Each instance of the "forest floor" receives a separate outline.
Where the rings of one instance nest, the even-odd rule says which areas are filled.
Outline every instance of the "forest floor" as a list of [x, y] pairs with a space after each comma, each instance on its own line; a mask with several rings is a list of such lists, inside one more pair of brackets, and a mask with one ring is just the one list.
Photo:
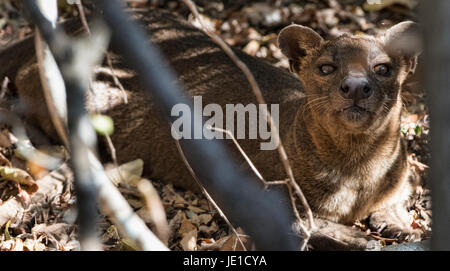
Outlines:
[[[406, 20], [416, 20], [417, 1], [410, 0], [396, 1], [381, 1], [381, 5], [367, 5], [366, 1], [348, 0], [339, 1], [331, 0], [302, 1], [286, 0], [260, 1], [241, 1], [197, 0], [198, 7], [208, 25], [229, 44], [282, 69], [287, 69], [289, 64], [276, 45], [277, 33], [286, 25], [296, 23], [311, 27], [326, 38], [332, 38], [346, 32], [355, 34], [360, 33], [377, 34], [396, 23]], [[75, 199], [72, 182], [73, 178], [72, 172], [65, 164], [51, 173], [18, 157], [15, 153], [17, 139], [8, 126], [2, 125], [0, 132], [0, 250], [78, 250]], [[232, 230], [205, 197], [156, 181], [151, 181], [162, 201], [167, 218], [169, 229], [168, 247], [172, 250], [243, 250]], [[431, 229], [431, 203], [429, 190], [427, 186], [427, 174], [429, 129], [428, 110], [425, 102], [426, 94], [416, 78], [409, 79], [403, 93], [404, 101], [401, 129], [402, 135], [408, 146], [409, 161], [420, 178], [416, 195], [410, 203], [411, 226], [423, 230], [423, 239], [429, 238]], [[26, 20], [17, 1], [2, 1], [0, 5], [0, 49], [32, 33], [32, 28]], [[119, 234], [117, 228], [103, 215], [99, 223], [99, 234], [106, 250], [134, 250], [135, 246]], [[188, 9], [181, 1], [145, 0], [127, 0], [129, 7], [136, 9], [152, 7], [167, 9], [195, 23]], [[124, 185], [119, 188], [137, 213], [154, 229], [155, 225], [148, 218], [146, 207], [136, 187]], [[8, 82], [1, 77], [0, 110], [10, 110], [10, 101], [17, 95], [8, 88]], [[394, 244], [399, 240], [384, 238], [369, 229], [366, 221], [355, 221], [354, 226], [385, 245]], [[78, 11], [74, 6], [62, 4], [62, 17], [78, 17]], [[237, 227], [241, 240], [251, 250], [251, 240]], [[89, 14], [91, 5], [87, 0], [85, 10]], [[14, 171], [8, 172], [11, 167]]]

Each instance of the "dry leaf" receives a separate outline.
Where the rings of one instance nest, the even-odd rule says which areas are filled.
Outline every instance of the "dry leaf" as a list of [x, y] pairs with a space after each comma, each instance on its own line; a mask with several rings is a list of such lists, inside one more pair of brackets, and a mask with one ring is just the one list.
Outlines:
[[23, 186], [24, 190], [26, 190], [29, 194], [33, 194], [34, 193], [38, 190], [38, 186], [35, 182], [33, 178], [25, 171], [21, 169], [9, 167], [2, 166], [1, 168], [0, 166], [0, 176], [5, 179], [8, 180], [15, 182]]
[[177, 214], [169, 221], [169, 227], [170, 231], [169, 236], [169, 240], [174, 236], [181, 224], [186, 218], [186, 217], [183, 211], [179, 210], [178, 210]]
[[189, 203], [184, 199], [184, 198], [174, 191], [173, 186], [170, 184], [166, 185], [165, 185], [162, 190], [162, 196], [165, 201], [168, 201], [169, 204], [174, 206], [175, 208], [179, 207], [183, 207]]
[[196, 215], [189, 219], [192, 223], [198, 226], [202, 225], [203, 224], [205, 225], [209, 223], [212, 219], [213, 218], [211, 214], [203, 214], [199, 215]]
[[210, 236], [218, 231], [219, 229], [216, 223], [216, 222], [213, 221], [210, 226], [203, 225], [199, 226], [199, 232], [201, 232], [208, 236]]
[[180, 228], [178, 232], [179, 234], [182, 238], [180, 242], [180, 244], [182, 247], [184, 251], [192, 251], [196, 250], [197, 246], [197, 229], [189, 220], [185, 219], [182, 223]]
[[203, 209], [195, 206], [189, 205], [188, 207], [188, 211], [189, 210], [195, 213], [204, 213], [207, 211]]
[[[220, 249], [220, 251], [242, 251], [246, 249], [244, 249], [234, 233], [230, 235], [230, 237], [223, 245]], [[249, 246], [247, 238], [241, 235], [240, 237], [239, 237], [244, 244], [244, 245], [248, 247]], [[240, 234], [244, 234], [241, 228], [237, 228], [236, 231]]]

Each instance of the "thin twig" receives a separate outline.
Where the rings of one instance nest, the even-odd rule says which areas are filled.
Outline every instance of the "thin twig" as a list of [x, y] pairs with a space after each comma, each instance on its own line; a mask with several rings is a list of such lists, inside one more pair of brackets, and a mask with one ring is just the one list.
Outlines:
[[[116, 74], [113, 68], [111, 60], [107, 51], [104, 51], [107, 60], [107, 64], [109, 65], [114, 82], [119, 88], [123, 94], [124, 96], [124, 103], [127, 104], [127, 96], [125, 91], [122, 85], [118, 79]], [[85, 15], [84, 8], [81, 2], [80, 0], [80, 2], [76, 4], [79, 11], [80, 18], [84, 29], [89, 36], [91, 35], [91, 31]], [[117, 157], [116, 152], [116, 150], [112, 141], [109, 135], [105, 135], [106, 141], [107, 141], [107, 145], [110, 150], [111, 157], [115, 166], [118, 167]], [[91, 86], [92, 88], [92, 83]]]
[[233, 134], [228, 130], [217, 127], [208, 126], [207, 128], [210, 130], [215, 131], [221, 132], [229, 136], [230, 137], [237, 148], [255, 174], [265, 186], [266, 190], [268, 186], [273, 185], [287, 184], [287, 180], [275, 181], [266, 181], [263, 177], [259, 171], [254, 165], [248, 156], [237, 141]]
[[5, 77], [2, 83], [1, 87], [0, 96], [0, 100], [2, 100], [3, 99], [5, 95], [7, 90], [8, 90], [8, 85], [10, 81], [8, 77]]
[[107, 143], [108, 147], [110, 150], [111, 157], [115, 166], [117, 167], [118, 165], [117, 157], [116, 152], [116, 150], [110, 136], [107, 133], [105, 136]]
[[225, 221], [234, 233], [236, 237], [239, 241], [242, 246], [245, 251], [247, 249], [246, 248], [243, 243], [239, 236], [240, 235], [225, 215], [220, 208], [215, 202], [203, 186], [196, 175], [185, 156], [183, 151], [180, 145], [178, 140], [175, 140], [176, 145], [179, 153], [188, 170], [201, 189], [206, 198], [208, 199], [218, 212], [219, 214]]
[[[115, 85], [119, 88], [122, 93], [124, 99], [124, 103], [128, 105], [128, 98], [126, 92], [117, 75], [113, 67], [112, 60], [111, 60], [109, 52], [105, 51], [106, 60], [109, 67], [111, 71], [112, 77]], [[85, 30], [88, 34], [89, 35], [91, 35], [90, 27], [89, 26], [85, 15], [84, 8], [81, 2], [76, 4], [79, 11], [81, 21]]]
[[89, 35], [91, 35], [91, 32], [89, 27], [87, 21], [84, 10], [83, 6], [81, 2], [82, 1], [78, 2], [77, 1], [76, 5], [78, 9], [80, 16], [81, 21], [84, 28], [88, 34]]
[[[181, 0], [187, 5], [191, 12], [202, 27], [204, 31], [215, 43], [219, 45], [230, 58], [244, 74], [249, 82], [259, 104], [266, 104], [261, 91], [257, 82], [253, 75], [245, 63], [240, 60], [232, 50], [219, 36], [209, 29], [203, 21], [199, 13], [195, 4], [190, 0]], [[264, 106], [263, 109], [263, 113], [266, 114], [268, 122], [271, 128], [271, 134], [274, 138], [276, 143], [279, 143], [277, 148], [280, 158], [291, 184], [305, 209], [309, 223], [309, 230], [311, 231], [315, 230], [313, 215], [310, 207], [300, 187], [295, 180], [286, 152], [280, 138], [278, 130], [270, 114]]]

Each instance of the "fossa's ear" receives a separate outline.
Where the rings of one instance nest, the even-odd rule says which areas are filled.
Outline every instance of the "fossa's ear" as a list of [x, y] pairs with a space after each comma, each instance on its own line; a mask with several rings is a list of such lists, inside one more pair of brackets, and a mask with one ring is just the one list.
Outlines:
[[421, 52], [423, 48], [419, 25], [411, 21], [404, 21], [406, 22], [399, 23], [389, 28], [381, 38], [387, 52], [392, 55], [398, 57], [404, 57], [409, 63], [411, 72], [414, 72], [416, 65], [418, 56]]
[[278, 36], [278, 45], [284, 55], [288, 57], [290, 63], [291, 71], [294, 72], [294, 70], [298, 72], [298, 65], [301, 61], [301, 59], [310, 54], [314, 50], [319, 50], [324, 40], [320, 35], [310, 28], [299, 25], [293, 24], [282, 29]]

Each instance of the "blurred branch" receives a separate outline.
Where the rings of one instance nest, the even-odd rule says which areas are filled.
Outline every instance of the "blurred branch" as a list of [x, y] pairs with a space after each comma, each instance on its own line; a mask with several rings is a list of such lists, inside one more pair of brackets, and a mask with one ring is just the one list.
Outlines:
[[94, 33], [89, 40], [71, 41], [59, 28], [53, 29], [51, 24], [41, 13], [33, 0], [24, 0], [33, 20], [39, 29], [42, 36], [49, 46], [59, 67], [67, 89], [68, 111], [68, 120], [70, 136], [70, 143], [72, 158], [72, 166], [74, 170], [78, 209], [79, 209], [80, 241], [83, 249], [101, 249], [96, 236], [97, 208], [96, 199], [97, 191], [99, 196], [100, 205], [104, 212], [109, 215], [123, 233], [145, 250], [168, 250], [152, 232], [148, 230], [144, 222], [136, 215], [117, 189], [107, 177], [100, 163], [94, 154], [96, 143], [96, 136], [84, 106], [84, 97], [93, 65], [99, 62], [106, 48], [108, 37], [108, 31], [98, 21]]
[[[69, 145], [66, 128], [67, 124], [67, 109], [65, 85], [57, 65], [48, 47], [42, 40], [38, 30], [36, 31], [35, 40], [35, 48], [41, 83], [47, 107], [48, 108], [51, 120], [60, 138], [67, 149], [69, 149]], [[49, 1], [47, 0], [38, 0], [37, 2], [43, 15], [50, 21], [53, 28], [55, 28], [58, 15], [57, 4], [56, 0]]]
[[84, 106], [84, 100], [85, 90], [89, 81], [90, 75], [90, 70], [85, 67], [90, 67], [100, 59], [102, 50], [98, 49], [106, 47], [106, 32], [96, 38], [91, 40], [90, 45], [83, 41], [73, 42], [58, 28], [53, 28], [53, 24], [45, 18], [34, 0], [25, 0], [24, 2], [30, 14], [31, 18], [39, 30], [42, 37], [46, 41], [63, 77], [67, 92], [67, 105], [69, 136], [71, 155], [71, 162], [75, 177], [75, 188], [77, 195], [77, 203], [79, 211], [80, 239], [80, 243], [83, 250], [98, 250], [102, 248], [97, 238], [96, 224], [98, 215], [96, 200], [97, 190], [93, 178], [88, 157], [89, 150], [95, 148], [96, 136], [94, 131], [90, 124], [88, 116]]
[[176, 145], [179, 153], [188, 170], [201, 189], [204, 195], [214, 207], [219, 214], [233, 232], [235, 234], [236, 238], [240, 243], [244, 251], [245, 250], [246, 252], [246, 248], [241, 239], [238, 232], [237, 231], [220, 208], [206, 190], [196, 175], [185, 156], [185, 155], [178, 141], [179, 140], [175, 140]]
[[165, 251], [169, 249], [148, 229], [146, 225], [133, 210], [105, 173], [101, 164], [93, 153], [89, 151], [89, 162], [92, 166], [94, 176], [93, 181], [99, 190], [99, 198], [100, 206], [105, 214], [110, 217], [121, 233], [137, 244], [140, 248], [146, 251]]
[[425, 57], [426, 64], [425, 73], [425, 88], [428, 92], [428, 103], [430, 111], [431, 123], [431, 178], [432, 210], [432, 227], [431, 250], [450, 250], [450, 169], [449, 165], [450, 157], [450, 98], [448, 94], [448, 90], [450, 83], [450, 53], [449, 49], [450, 45], [450, 1], [446, 0], [436, 0], [422, 3], [421, 14], [424, 27]]
[[[266, 114], [268, 123], [270, 125], [271, 135], [275, 140], [280, 159], [289, 180], [288, 184], [294, 188], [295, 193], [299, 198], [304, 208], [308, 218], [309, 226], [308, 231], [304, 231], [305, 238], [301, 248], [306, 249], [306, 243], [311, 231], [315, 230], [313, 215], [308, 203], [299, 185], [295, 180], [286, 152], [280, 137], [279, 132], [270, 113], [268, 111], [266, 107], [262, 107], [264, 116]], [[182, 0], [188, 7], [196, 19], [200, 24], [205, 33], [218, 45], [219, 45], [228, 56], [245, 75], [259, 104], [266, 104], [258, 84], [252, 73], [245, 63], [240, 60], [232, 50], [219, 36], [209, 29], [203, 21], [199, 13], [195, 4], [190, 0]], [[298, 221], [302, 220], [297, 216]], [[295, 201], [293, 207], [295, 210]], [[303, 228], [301, 229], [305, 230], [307, 229]]]
[[[266, 191], [232, 161], [230, 155], [224, 146], [216, 140], [198, 139], [181, 139], [179, 143], [183, 150], [198, 178], [227, 216], [234, 223], [240, 223], [244, 229], [255, 240], [256, 248], [264, 250], [298, 250], [299, 237], [294, 235], [291, 227], [292, 223], [287, 206], [283, 205], [280, 192], [273, 191]], [[120, 50], [129, 65], [137, 71], [145, 86], [145, 90], [155, 101], [160, 107], [165, 117], [172, 121], [177, 118], [171, 117], [171, 110], [175, 104], [186, 104], [192, 108], [192, 100], [187, 100], [176, 83], [176, 78], [164, 63], [160, 53], [148, 40], [144, 32], [130, 21], [122, 9], [119, 0], [96, 0], [98, 7], [102, 9], [101, 14], [112, 31], [112, 41]], [[194, 130], [202, 125], [201, 116], [192, 115]]]

